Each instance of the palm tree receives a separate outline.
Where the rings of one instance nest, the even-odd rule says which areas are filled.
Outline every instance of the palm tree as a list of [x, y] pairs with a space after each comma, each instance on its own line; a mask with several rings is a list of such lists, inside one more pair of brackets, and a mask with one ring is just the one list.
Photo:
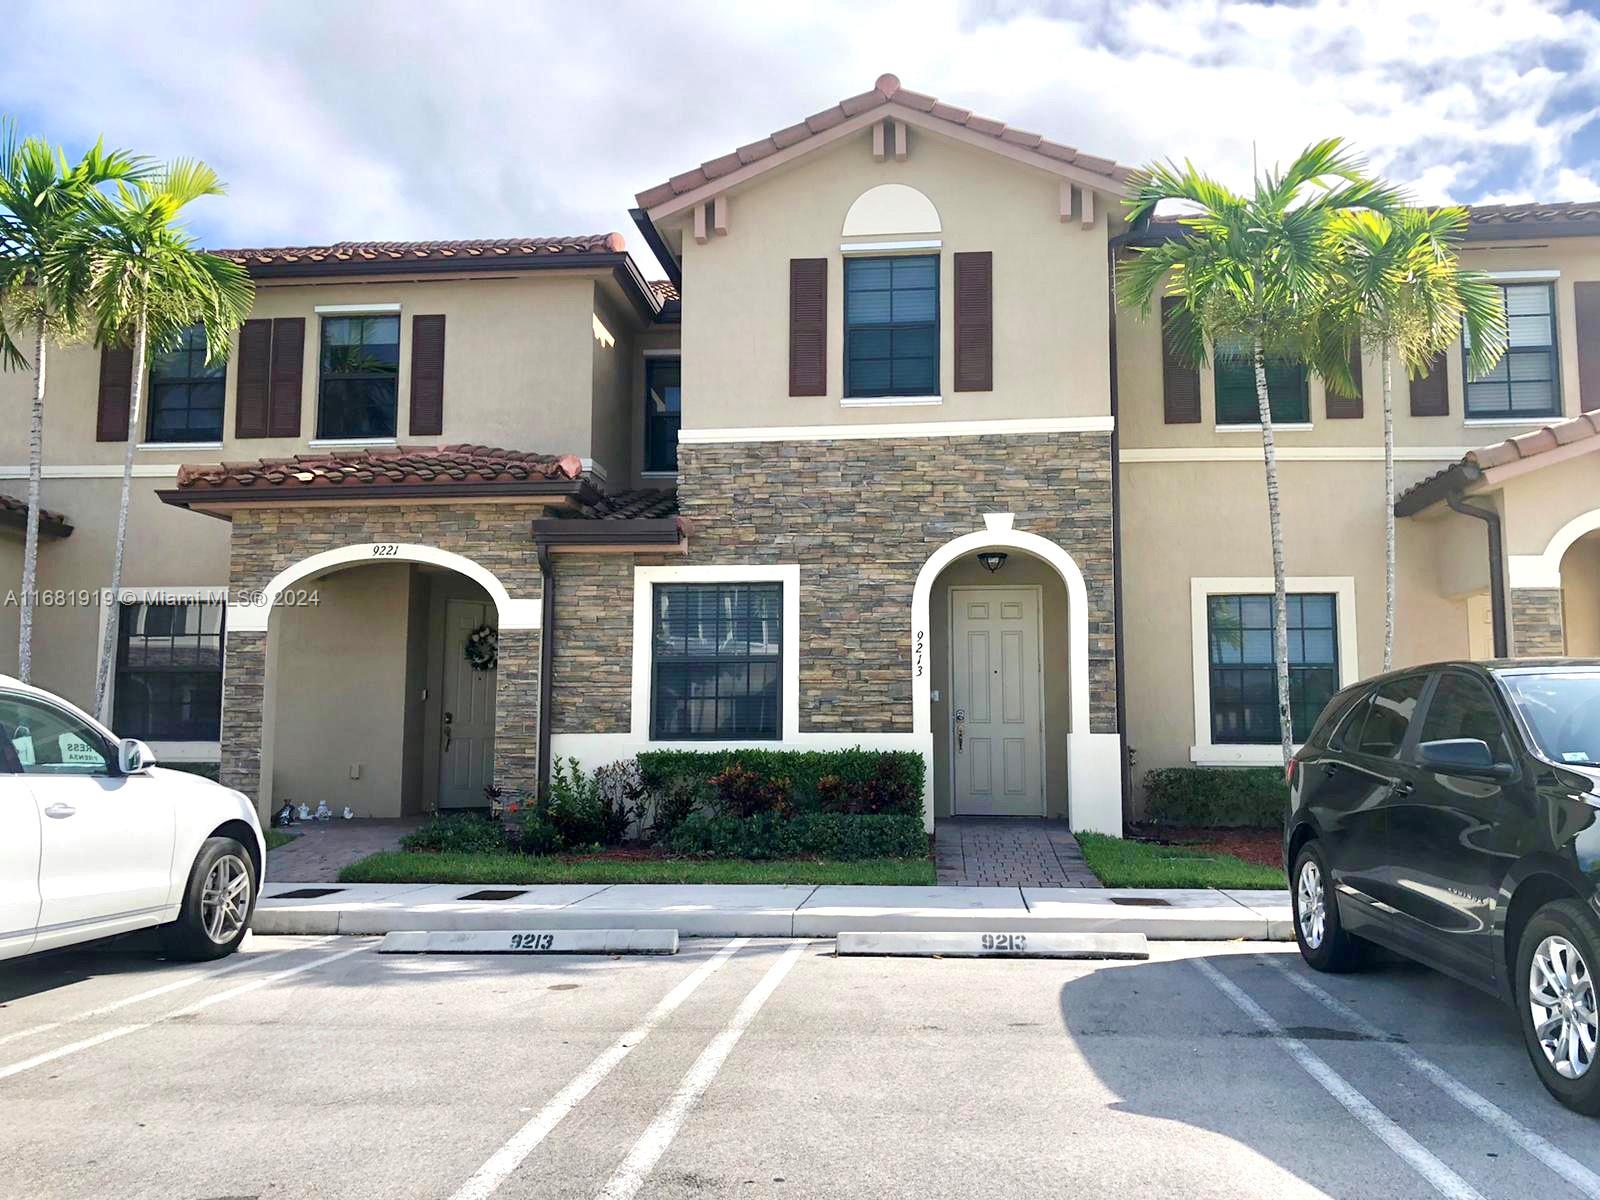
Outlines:
[[70, 245], [50, 263], [67, 287], [80, 277], [100, 343], [133, 345], [128, 424], [110, 589], [112, 616], [105, 624], [97, 672], [95, 710], [102, 720], [110, 720], [107, 708], [117, 635], [116, 606], [121, 587], [135, 448], [138, 442], [143, 384], [151, 353], [176, 347], [185, 330], [199, 323], [205, 330], [208, 362], [226, 357], [231, 337], [247, 317], [254, 299], [254, 285], [239, 264], [204, 252], [176, 222], [188, 203], [226, 191], [214, 171], [203, 163], [179, 159], [148, 176], [118, 185], [115, 198], [100, 197], [93, 205], [95, 222], [77, 235], [86, 245]]
[[1499, 360], [1507, 347], [1507, 323], [1501, 291], [1484, 273], [1460, 269], [1456, 249], [1465, 235], [1469, 216], [1463, 207], [1429, 208], [1405, 207], [1388, 214], [1371, 211], [1346, 211], [1332, 223], [1339, 254], [1339, 279], [1331, 297], [1337, 319], [1321, 327], [1334, 339], [1326, 348], [1332, 387], [1354, 394], [1354, 379], [1339, 376], [1342, 349], [1353, 337], [1380, 349], [1383, 401], [1386, 584], [1383, 670], [1392, 666], [1396, 605], [1396, 553], [1392, 362], [1397, 353], [1411, 378], [1422, 374], [1465, 333], [1470, 376], [1486, 374]]
[[1119, 271], [1123, 300], [1147, 316], [1159, 292], [1180, 300], [1168, 318], [1168, 335], [1177, 354], [1198, 366], [1205, 365], [1208, 345], [1239, 341], [1252, 361], [1262, 437], [1274, 582], [1274, 634], [1280, 739], [1286, 764], [1294, 750], [1288, 662], [1287, 603], [1277, 464], [1267, 378], [1268, 358], [1286, 358], [1307, 363], [1322, 373], [1320, 354], [1328, 340], [1321, 330], [1331, 319], [1328, 296], [1337, 276], [1337, 242], [1330, 230], [1337, 215], [1352, 211], [1390, 212], [1403, 201], [1398, 191], [1372, 179], [1339, 138], [1308, 146], [1285, 170], [1256, 177], [1250, 195], [1238, 194], [1190, 164], [1154, 163], [1135, 173], [1128, 184], [1128, 219], [1135, 227], [1148, 221], [1162, 201], [1181, 202], [1183, 235], [1137, 249]]
[[13, 123], [0, 120], [0, 368], [25, 369], [29, 364], [17, 341], [31, 332], [33, 382], [29, 442], [29, 472], [19, 637], [19, 677], [27, 682], [31, 675], [31, 643], [37, 575], [47, 343], [51, 338], [69, 339], [74, 335], [81, 298], [70, 278], [57, 282], [45, 268], [48, 257], [61, 258], [66, 242], [83, 243], [73, 235], [81, 231], [87, 207], [107, 182], [139, 178], [146, 169], [144, 161], [119, 151], [106, 152], [99, 141], [72, 166], [62, 151], [35, 137], [18, 139]]

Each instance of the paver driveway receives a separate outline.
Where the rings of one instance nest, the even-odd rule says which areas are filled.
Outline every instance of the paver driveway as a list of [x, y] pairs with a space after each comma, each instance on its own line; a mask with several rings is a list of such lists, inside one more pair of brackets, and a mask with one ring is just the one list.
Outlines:
[[834, 959], [830, 943], [687, 941], [678, 957], [661, 959], [379, 958], [369, 940], [252, 938], [240, 958], [203, 967], [152, 962], [136, 941], [5, 964], [0, 997], [0, 1198], [155, 1197], [608, 1197], [1123, 1197], [1600, 1197], [1600, 1126], [1558, 1108], [1537, 1086], [1507, 1013], [1439, 976], [1400, 964], [1345, 978], [1311, 976], [1288, 946], [1156, 943], [1147, 963]]

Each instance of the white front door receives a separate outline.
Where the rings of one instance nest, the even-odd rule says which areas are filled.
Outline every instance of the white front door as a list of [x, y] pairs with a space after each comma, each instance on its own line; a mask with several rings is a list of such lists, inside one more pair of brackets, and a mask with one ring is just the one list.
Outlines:
[[[496, 670], [476, 670], [466, 658], [465, 649], [469, 636], [482, 625], [495, 626], [496, 609], [492, 603], [453, 598], [446, 602], [439, 802], [440, 809], [486, 806], [488, 802], [483, 789], [493, 781]], [[531, 779], [522, 786], [533, 786]], [[519, 781], [501, 781], [513, 785]]]
[[38, 882], [40, 837], [38, 808], [14, 760], [9, 760], [9, 730], [0, 732], [5, 744], [0, 746], [0, 959], [27, 952], [32, 944], [40, 906]]
[[954, 812], [959, 815], [1040, 815], [1044, 814], [1042, 679], [1041, 675], [1040, 590], [1033, 587], [951, 588], [951, 754], [954, 776]]

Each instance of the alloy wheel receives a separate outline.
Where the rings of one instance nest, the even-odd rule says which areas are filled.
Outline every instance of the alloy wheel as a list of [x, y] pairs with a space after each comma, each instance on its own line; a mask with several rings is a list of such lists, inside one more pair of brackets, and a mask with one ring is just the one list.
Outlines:
[[1325, 936], [1326, 919], [1323, 881], [1319, 865], [1315, 859], [1308, 857], [1302, 864], [1297, 883], [1297, 910], [1300, 933], [1307, 948], [1313, 950], [1319, 949]]
[[251, 883], [249, 868], [236, 854], [225, 854], [212, 864], [202, 888], [200, 905], [202, 924], [208, 937], [214, 944], [225, 945], [237, 936], [248, 915]]
[[1529, 965], [1528, 1000], [1536, 1036], [1550, 1065], [1565, 1079], [1576, 1080], [1585, 1075], [1593, 1065], [1597, 1042], [1600, 1038], [1600, 1014], [1597, 1010], [1594, 983], [1587, 963], [1571, 940], [1554, 934], [1541, 940]]

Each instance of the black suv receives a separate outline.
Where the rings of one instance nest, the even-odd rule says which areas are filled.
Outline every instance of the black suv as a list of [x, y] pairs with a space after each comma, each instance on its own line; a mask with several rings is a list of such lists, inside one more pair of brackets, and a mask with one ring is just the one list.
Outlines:
[[1334, 697], [1288, 768], [1290, 804], [1285, 843], [1298, 945], [1308, 964], [1321, 971], [1345, 971], [1361, 963], [1367, 942], [1377, 943], [1499, 996], [1513, 1004], [1532, 1063], [1547, 1089], [1569, 1108], [1600, 1115], [1600, 1011], [1595, 982], [1600, 955], [1600, 660], [1545, 660], [1440, 663], [1391, 673], [1345, 689]]

